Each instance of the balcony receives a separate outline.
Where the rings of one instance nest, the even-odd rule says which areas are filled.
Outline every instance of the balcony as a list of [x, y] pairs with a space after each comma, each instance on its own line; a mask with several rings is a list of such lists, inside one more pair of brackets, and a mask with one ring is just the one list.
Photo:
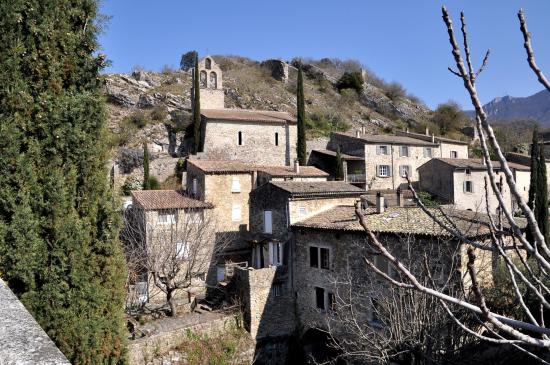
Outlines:
[[365, 183], [366, 181], [366, 174], [347, 174], [347, 182], [352, 183]]

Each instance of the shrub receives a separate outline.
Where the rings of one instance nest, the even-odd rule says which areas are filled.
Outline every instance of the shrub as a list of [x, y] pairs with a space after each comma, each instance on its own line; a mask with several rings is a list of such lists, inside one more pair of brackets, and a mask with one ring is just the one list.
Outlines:
[[337, 82], [337, 87], [339, 91], [346, 89], [354, 89], [359, 94], [363, 89], [363, 85], [364, 81], [361, 72], [357, 71], [352, 72], [345, 72]]
[[418, 192], [417, 194], [421, 202], [427, 207], [435, 207], [439, 206], [439, 202], [431, 196], [431, 194], [424, 192], [420, 191], [422, 192]]
[[164, 65], [161, 70], [161, 73], [165, 75], [172, 75], [175, 71], [175, 69], [170, 65]]
[[128, 116], [123, 119], [122, 123], [128, 123], [140, 129], [146, 126], [148, 121], [146, 116], [142, 111], [138, 111]]
[[122, 193], [125, 195], [130, 195], [131, 191], [136, 190], [142, 190], [143, 182], [141, 178], [137, 176], [131, 176], [127, 177], [122, 187]]
[[165, 107], [161, 106], [155, 106], [151, 111], [150, 116], [152, 120], [159, 121], [164, 121], [166, 118], [168, 114], [168, 113]]
[[456, 103], [452, 102], [442, 104], [438, 105], [437, 109], [435, 110], [431, 119], [432, 123], [438, 126], [441, 134], [445, 135], [450, 132], [458, 130], [466, 121], [467, 117], [462, 111], [460, 107]]
[[400, 84], [396, 82], [392, 82], [384, 87], [384, 92], [385, 94], [390, 100], [395, 101], [406, 97], [406, 91], [401, 84]]
[[148, 181], [149, 179], [149, 190], [159, 190], [160, 188], [160, 183], [156, 177], [151, 175], [150, 174]]
[[180, 69], [184, 71], [188, 71], [190, 69], [194, 67], [194, 62], [197, 52], [195, 51], [190, 51], [185, 53], [181, 56], [180, 65]]
[[120, 168], [123, 173], [131, 173], [134, 169], [143, 165], [143, 161], [144, 157], [143, 153], [143, 149], [138, 148], [136, 149], [125, 148], [121, 148], [118, 153], [117, 162]]

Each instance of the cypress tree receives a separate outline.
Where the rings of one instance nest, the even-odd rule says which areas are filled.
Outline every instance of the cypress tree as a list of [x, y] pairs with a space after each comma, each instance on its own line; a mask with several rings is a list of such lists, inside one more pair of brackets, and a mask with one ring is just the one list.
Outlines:
[[[544, 235], [544, 226], [544, 222], [540, 222], [540, 207], [545, 205], [543, 202], [541, 206], [542, 199], [546, 199], [547, 194], [545, 185], [541, 192], [541, 179], [546, 180], [546, 169], [543, 161], [544, 172], [540, 172], [541, 164], [541, 158], [540, 153], [541, 151], [538, 140], [538, 128], [534, 127], [532, 139], [531, 150], [530, 183], [528, 198], [528, 205], [533, 212], [540, 230]], [[534, 243], [534, 236], [530, 229], [526, 229], [526, 237], [528, 241]], [[544, 157], [542, 155], [542, 159], [544, 162]]]
[[546, 242], [548, 242], [549, 227], [548, 218], [548, 199], [547, 180], [545, 158], [544, 154], [543, 145], [539, 145], [540, 150], [539, 153], [537, 173], [537, 189], [535, 206], [537, 215], [536, 216], [538, 225], [541, 232], [545, 238]]
[[301, 65], [298, 70], [297, 89], [297, 151], [297, 155], [300, 165], [307, 165], [306, 146], [305, 118], [305, 103], [304, 96], [303, 79], [303, 75]]
[[343, 161], [342, 156], [340, 150], [340, 149], [338, 146], [336, 157], [335, 175], [335, 179], [338, 180], [344, 180]]
[[148, 143], [144, 143], [143, 148], [144, 157], [143, 164], [144, 172], [143, 189], [146, 190], [151, 190], [150, 177], [149, 154], [147, 144]]
[[194, 152], [196, 153], [202, 151], [201, 145], [201, 126], [200, 103], [200, 95], [199, 76], [200, 78], [199, 69], [198, 54], [196, 51], [195, 56], [195, 60], [193, 76], [193, 118], [194, 146]]
[[104, 56], [96, 54], [98, 27], [96, 20], [98, 5], [97, 0], [12, 0], [0, 2], [0, 185], [0, 271], [3, 278], [61, 350], [73, 364], [117, 364], [125, 362], [125, 332], [123, 319], [125, 264], [118, 240], [119, 218], [110, 192], [105, 164], [107, 159], [104, 98], [102, 94], [102, 80], [99, 73], [105, 63]]

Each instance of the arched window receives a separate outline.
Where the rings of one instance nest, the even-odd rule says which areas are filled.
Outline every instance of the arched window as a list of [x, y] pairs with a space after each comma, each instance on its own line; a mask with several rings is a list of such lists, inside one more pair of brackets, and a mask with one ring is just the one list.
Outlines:
[[204, 70], [200, 72], [200, 80], [199, 78], [200, 83], [200, 87], [207, 87], [207, 74]]
[[206, 58], [205, 61], [205, 68], [209, 70], [211, 69], [211, 60], [210, 58]]
[[217, 89], [217, 76], [215, 72], [211, 72], [210, 75], [210, 87], [214, 89]]

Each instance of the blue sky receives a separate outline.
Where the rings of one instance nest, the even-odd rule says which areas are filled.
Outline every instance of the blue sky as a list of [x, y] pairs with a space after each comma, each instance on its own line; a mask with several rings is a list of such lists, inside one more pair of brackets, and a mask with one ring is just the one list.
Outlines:
[[172, 0], [155, 1], [137, 0], [102, 0], [101, 11], [112, 17], [100, 39], [104, 51], [113, 64], [106, 72], [127, 72], [135, 65], [158, 71], [165, 65], [177, 66], [182, 53], [195, 48], [201, 54], [237, 54], [259, 60], [270, 58], [290, 59], [297, 56], [317, 58], [332, 57], [357, 59], [381, 77], [389, 81], [398, 81], [410, 92], [418, 96], [432, 108], [448, 100], [455, 100], [466, 109], [470, 109], [469, 99], [459, 79], [446, 70], [453, 62], [445, 28], [441, 16], [441, 5], [446, 4], [454, 17], [455, 25], [459, 22], [459, 10], [465, 10], [474, 63], [479, 64], [487, 48], [491, 48], [491, 56], [487, 68], [478, 79], [478, 90], [483, 103], [502, 95], [527, 96], [542, 89], [526, 63], [516, 12], [521, 6], [525, 10], [539, 65], [550, 75], [550, 25], [547, 21], [550, 11], [550, 1], [472, 0], [442, 2], [427, 0], [406, 1], [390, 0], [341, 0], [337, 1], [283, 0], [272, 2], [257, 0], [200, 0], [196, 1]]

